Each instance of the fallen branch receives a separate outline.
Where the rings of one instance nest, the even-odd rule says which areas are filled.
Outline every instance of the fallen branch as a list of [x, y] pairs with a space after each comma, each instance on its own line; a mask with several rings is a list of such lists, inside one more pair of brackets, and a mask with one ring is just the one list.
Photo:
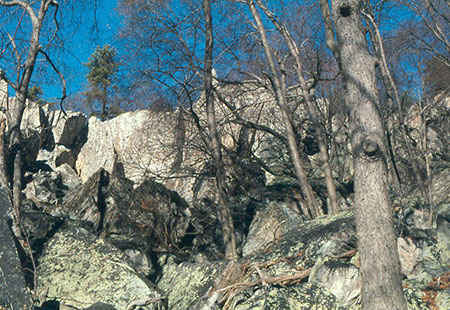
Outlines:
[[224, 293], [222, 298], [221, 303], [226, 301], [239, 293], [251, 287], [262, 285], [273, 284], [277, 284], [285, 286], [293, 285], [308, 277], [309, 277], [312, 268], [310, 268], [303, 270], [291, 275], [284, 275], [273, 277], [264, 275], [258, 266], [256, 269], [261, 279], [249, 282], [241, 282], [233, 284], [217, 290], [213, 292], [215, 294]]
[[151, 298], [138, 300], [131, 303], [127, 306], [127, 310], [132, 310], [136, 307], [141, 306], [145, 306], [150, 304], [153, 303], [159, 302], [159, 301], [167, 299], [167, 297], [163, 296], [157, 296], [153, 298]]

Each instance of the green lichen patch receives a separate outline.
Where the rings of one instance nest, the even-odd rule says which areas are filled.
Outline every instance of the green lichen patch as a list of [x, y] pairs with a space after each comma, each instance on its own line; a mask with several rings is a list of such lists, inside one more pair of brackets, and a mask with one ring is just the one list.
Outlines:
[[[39, 262], [38, 273], [38, 288], [42, 290], [48, 287], [48, 297], [57, 299], [77, 308], [83, 308], [97, 302], [105, 302], [119, 309], [126, 309], [128, 305], [136, 301], [160, 297], [161, 295], [155, 287], [148, 281], [140, 277], [130, 266], [124, 253], [109, 244], [102, 239], [98, 239], [87, 231], [78, 227], [69, 227], [58, 232], [47, 245]], [[164, 305], [164, 300], [141, 309], [152, 310], [159, 306]]]

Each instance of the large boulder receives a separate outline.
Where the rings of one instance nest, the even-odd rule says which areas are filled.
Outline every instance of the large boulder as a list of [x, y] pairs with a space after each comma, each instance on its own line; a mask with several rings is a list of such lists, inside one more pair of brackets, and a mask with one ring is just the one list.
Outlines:
[[8, 224], [9, 220], [7, 216], [11, 208], [10, 200], [6, 188], [0, 187], [0, 234], [2, 237], [0, 240], [0, 309], [30, 309], [31, 303], [31, 297], [28, 292], [24, 277], [22, 271], [22, 267], [15, 244], [12, 232]]
[[63, 203], [74, 189], [81, 184], [81, 180], [72, 168], [66, 164], [62, 164], [61, 166], [57, 167], [53, 170], [48, 166], [39, 170], [35, 173], [26, 173], [26, 183], [25, 188], [22, 192], [27, 200], [31, 203], [34, 208], [43, 209]]
[[288, 201], [273, 201], [264, 209], [257, 211], [257, 212], [250, 226], [245, 245], [243, 247], [243, 256], [248, 256], [257, 252], [261, 252], [281, 238], [286, 232], [302, 223], [304, 219], [298, 206], [298, 202], [292, 200]]
[[72, 148], [77, 140], [87, 120], [85, 115], [80, 112], [69, 111], [65, 113], [62, 111], [59, 110], [50, 112], [48, 117], [50, 126], [52, 127], [53, 140], [51, 144], [62, 145], [68, 148]]
[[32, 202], [35, 207], [42, 208], [49, 205], [55, 205], [62, 202], [63, 197], [65, 196], [64, 187], [62, 181], [61, 174], [52, 170], [40, 170], [36, 173], [27, 175], [31, 180], [27, 183], [25, 188], [23, 191], [25, 198]]
[[175, 114], [171, 113], [159, 113], [147, 111], [137, 111], [124, 113], [110, 120], [102, 122], [94, 117], [89, 118], [87, 142], [82, 146], [76, 162], [76, 169], [84, 182], [100, 168], [102, 168], [111, 173], [114, 171], [119, 172], [138, 185], [149, 177], [163, 177], [169, 175], [175, 156], [173, 149], [174, 130], [173, 125]]
[[200, 309], [207, 304], [209, 291], [213, 288], [225, 267], [227, 263], [221, 262], [212, 263], [204, 261], [194, 263], [188, 262], [184, 262], [180, 264], [173, 262], [163, 264], [162, 274], [163, 276], [157, 284], [160, 289], [164, 292], [168, 299], [169, 306], [171, 310]]
[[128, 309], [134, 305], [146, 310], [167, 309], [166, 299], [152, 283], [138, 275], [131, 266], [126, 255], [121, 251], [104, 240], [98, 238], [81, 227], [67, 226], [56, 233], [46, 246], [39, 260], [38, 275], [38, 287], [40, 291], [48, 289], [47, 295], [57, 299], [69, 306], [81, 308], [99, 301], [107, 303], [118, 309]]

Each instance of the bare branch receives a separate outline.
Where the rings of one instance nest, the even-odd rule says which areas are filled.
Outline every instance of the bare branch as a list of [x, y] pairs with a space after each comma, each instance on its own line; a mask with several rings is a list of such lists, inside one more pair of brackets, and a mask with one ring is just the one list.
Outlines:
[[39, 52], [44, 55], [47, 61], [51, 66], [53, 69], [57, 74], [61, 80], [62, 84], [62, 95], [60, 99], [60, 108], [65, 115], [67, 115], [65, 111], [63, 106], [63, 102], [67, 96], [66, 95], [66, 81], [64, 77], [54, 64], [49, 56], [46, 52], [41, 49], [40, 48]]

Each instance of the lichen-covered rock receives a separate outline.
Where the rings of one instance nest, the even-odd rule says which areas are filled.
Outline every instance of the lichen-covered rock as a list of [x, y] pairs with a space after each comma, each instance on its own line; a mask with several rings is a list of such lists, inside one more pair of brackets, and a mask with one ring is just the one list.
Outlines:
[[448, 221], [444, 218], [438, 217], [437, 220], [437, 246], [440, 251], [440, 257], [441, 263], [445, 266], [449, 266], [450, 269], [450, 222]]
[[421, 250], [416, 246], [411, 238], [397, 238], [397, 244], [398, 250], [401, 266], [401, 270], [402, 274], [408, 276], [412, 274], [415, 269], [418, 259], [421, 254]]
[[125, 254], [104, 240], [96, 237], [80, 227], [70, 226], [58, 231], [46, 245], [42, 255], [39, 259], [38, 276], [38, 287], [42, 289], [48, 288], [48, 295], [65, 302], [66, 305], [81, 308], [100, 300], [119, 309], [125, 309], [133, 303], [137, 305], [145, 301], [149, 304], [140, 307], [147, 310], [167, 309], [165, 298], [152, 283], [138, 275], [130, 265]]
[[84, 309], [85, 310], [116, 310], [116, 308], [111, 305], [100, 302], [98, 302]]
[[173, 263], [164, 264], [162, 271], [162, 278], [157, 284], [160, 289], [165, 293], [168, 298], [169, 308], [172, 310], [199, 309], [207, 302], [209, 290], [213, 287], [222, 270], [224, 269], [226, 264], [224, 262], [210, 263], [206, 262], [198, 263], [192, 263], [186, 262], [179, 264]]
[[309, 278], [309, 282], [317, 285], [326, 289], [337, 298], [338, 301], [344, 305], [351, 305], [360, 295], [362, 284], [360, 273], [358, 268], [351, 263], [329, 257], [325, 257], [318, 260], [312, 270]]
[[437, 293], [437, 295], [435, 299], [435, 304], [438, 308], [438, 310], [443, 310], [450, 309], [450, 291], [448, 288], [446, 291], [442, 291]]
[[[360, 300], [361, 279], [359, 273], [357, 260], [352, 258], [357, 253], [355, 231], [352, 212], [346, 211], [333, 216], [318, 218], [312, 221], [304, 222], [293, 228], [267, 247], [264, 251], [243, 258], [237, 263], [239, 267], [228, 270], [229, 265], [215, 263], [195, 262], [177, 264], [160, 262], [162, 266], [162, 277], [158, 284], [168, 295], [170, 305], [176, 309], [220, 309], [225, 308], [231, 310], [258, 309], [309, 309], [327, 310], [332, 309], [348, 309], [357, 310], [361, 309]], [[404, 282], [406, 299], [410, 310], [425, 310], [430, 308], [429, 294], [411, 281]], [[411, 246], [409, 250], [416, 248]]]
[[255, 290], [240, 294], [230, 303], [230, 309], [237, 310], [247, 310], [245, 309], [260, 310], [278, 309], [289, 310], [346, 310], [350, 308], [339, 304], [334, 296], [330, 295], [327, 291], [315, 285], [307, 283], [302, 285], [298, 285], [293, 287], [277, 287], [271, 286], [259, 288]]

